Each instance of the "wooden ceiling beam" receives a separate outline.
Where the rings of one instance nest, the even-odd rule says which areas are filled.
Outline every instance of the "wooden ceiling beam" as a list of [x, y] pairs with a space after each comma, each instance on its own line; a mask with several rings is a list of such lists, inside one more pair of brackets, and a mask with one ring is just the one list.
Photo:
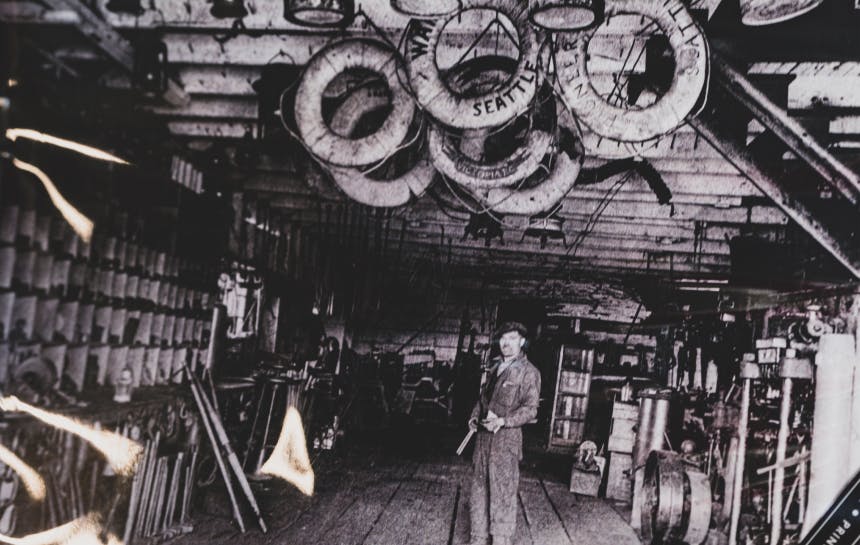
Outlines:
[[[134, 71], [134, 51], [131, 43], [122, 36], [104, 20], [99, 17], [86, 5], [79, 0], [42, 0], [51, 9], [57, 11], [66, 11], [70, 10], [76, 13], [79, 19], [77, 26], [83, 36], [109, 58], [130, 73]], [[173, 80], [169, 79], [167, 83], [167, 89], [161, 96], [167, 102], [173, 105], [180, 106], [187, 104], [189, 99], [183, 89]]]
[[747, 150], [743, 149], [721, 133], [717, 123], [711, 117], [693, 119], [689, 122], [698, 130], [715, 146], [719, 146], [726, 155], [736, 165], [789, 217], [805, 231], [854, 276], [860, 279], [860, 260], [857, 249], [846, 243], [842, 237], [817, 220], [807, 208], [793, 197], [764, 169], [756, 161]]
[[843, 195], [853, 205], [860, 203], [860, 176], [847, 167], [823, 146], [799, 123], [773, 102], [740, 72], [733, 67], [715, 52], [712, 56], [712, 65], [716, 81], [766, 127], [775, 134], [795, 153], [824, 179]]

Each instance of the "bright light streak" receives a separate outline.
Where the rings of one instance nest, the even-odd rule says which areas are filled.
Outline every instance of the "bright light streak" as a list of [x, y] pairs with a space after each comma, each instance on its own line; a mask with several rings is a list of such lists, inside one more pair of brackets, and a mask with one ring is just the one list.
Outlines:
[[69, 522], [41, 532], [32, 533], [22, 537], [13, 537], [0, 534], [0, 542], [12, 545], [123, 545], [114, 534], [108, 534], [106, 543], [99, 538], [102, 528], [97, 514], [91, 513], [85, 516], [75, 519]]
[[91, 146], [39, 132], [31, 129], [12, 128], [6, 130], [6, 137], [10, 140], [14, 141], [19, 137], [67, 149], [87, 156], [95, 159], [127, 165], [131, 164], [122, 159], [107, 152]]
[[36, 471], [22, 460], [13, 452], [0, 444], [0, 460], [15, 471], [21, 479], [30, 497], [35, 501], [39, 501], [45, 498], [46, 492], [46, 486], [44, 481], [37, 471]]
[[99, 430], [76, 419], [46, 411], [23, 402], [14, 396], [0, 398], [0, 409], [7, 411], [19, 411], [27, 413], [41, 421], [52, 426], [72, 433], [87, 441], [103, 454], [113, 470], [118, 474], [125, 475], [132, 475], [142, 455], [143, 449], [138, 443], [120, 435], [109, 431]]
[[308, 454], [305, 437], [300, 414], [294, 407], [289, 407], [287, 411], [279, 438], [270, 457], [260, 469], [259, 473], [266, 474], [281, 478], [294, 485], [303, 493], [309, 496], [313, 494], [315, 478]]
[[67, 201], [59, 191], [48, 176], [44, 172], [34, 165], [21, 161], [18, 159], [13, 159], [13, 164], [19, 169], [30, 173], [37, 177], [43, 185], [48, 193], [51, 200], [55, 206], [84, 242], [89, 242], [93, 231], [93, 222]]

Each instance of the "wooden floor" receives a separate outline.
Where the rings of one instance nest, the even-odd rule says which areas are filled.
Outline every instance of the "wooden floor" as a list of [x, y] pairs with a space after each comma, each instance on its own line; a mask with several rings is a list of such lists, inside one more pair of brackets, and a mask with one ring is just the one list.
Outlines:
[[[223, 497], [215, 491], [194, 519], [195, 531], [171, 542], [180, 544], [233, 545], [267, 543], [282, 545], [460, 545], [468, 544], [469, 530], [468, 503], [468, 466], [462, 460], [392, 462], [366, 467], [335, 467], [319, 475], [317, 490], [313, 497], [307, 499], [282, 482], [269, 482], [259, 490], [258, 497], [263, 506], [270, 529], [262, 535], [248, 516], [248, 532], [242, 535], [231, 525]], [[563, 484], [532, 475], [527, 469], [522, 476], [519, 494], [519, 512], [515, 544], [522, 545], [592, 544], [597, 545], [640, 545], [639, 540], [620, 514], [606, 500], [572, 495]]]

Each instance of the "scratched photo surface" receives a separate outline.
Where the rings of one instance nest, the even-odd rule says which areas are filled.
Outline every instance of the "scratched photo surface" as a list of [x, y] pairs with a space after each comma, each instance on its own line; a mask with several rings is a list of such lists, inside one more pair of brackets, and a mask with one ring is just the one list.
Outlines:
[[860, 528], [860, 2], [842, 0], [0, 0], [0, 543], [15, 545], [573, 545], [856, 545]]

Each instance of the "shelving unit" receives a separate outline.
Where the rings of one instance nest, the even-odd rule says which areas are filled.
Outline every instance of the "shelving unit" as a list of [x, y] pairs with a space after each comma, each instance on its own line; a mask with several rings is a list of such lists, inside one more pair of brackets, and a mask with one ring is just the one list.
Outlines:
[[557, 359], [557, 377], [553, 403], [553, 409], [550, 421], [548, 445], [550, 449], [574, 449], [582, 439], [585, 423], [594, 357], [594, 349], [569, 345], [561, 345], [558, 350]]

